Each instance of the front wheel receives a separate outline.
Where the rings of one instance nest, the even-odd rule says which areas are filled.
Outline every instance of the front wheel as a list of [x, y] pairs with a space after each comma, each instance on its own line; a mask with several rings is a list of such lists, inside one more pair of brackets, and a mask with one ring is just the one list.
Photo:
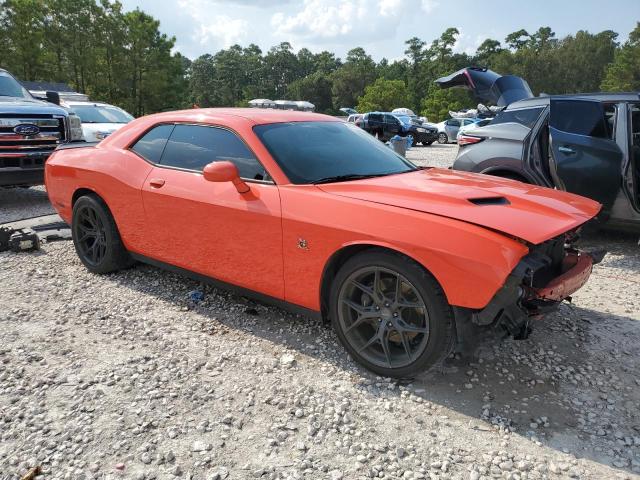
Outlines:
[[73, 206], [72, 221], [72, 236], [77, 255], [89, 271], [96, 273], [106, 273], [125, 268], [133, 263], [121, 240], [115, 221], [105, 203], [98, 197], [94, 195], [86, 195], [79, 198]]
[[374, 249], [354, 256], [343, 265], [333, 282], [330, 297], [330, 313], [333, 327], [339, 339], [351, 356], [363, 366], [381, 376], [400, 378], [412, 377], [443, 360], [452, 349], [454, 334], [453, 314], [437, 281], [422, 267], [406, 257], [382, 249]]
[[448, 142], [448, 137], [446, 133], [440, 133], [438, 136], [438, 143], [443, 144], [449, 143]]

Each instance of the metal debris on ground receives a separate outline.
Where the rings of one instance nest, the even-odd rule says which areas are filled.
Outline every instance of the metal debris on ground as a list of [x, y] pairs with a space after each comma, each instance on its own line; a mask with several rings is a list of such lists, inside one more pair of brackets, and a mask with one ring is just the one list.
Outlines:
[[38, 250], [40, 247], [40, 240], [36, 232], [31, 229], [26, 228], [17, 230], [5, 227], [0, 227], [0, 251], [10, 250], [15, 252], [30, 251]]
[[37, 466], [32, 468], [23, 476], [22, 476], [20, 480], [34, 480], [41, 472], [41, 466]]

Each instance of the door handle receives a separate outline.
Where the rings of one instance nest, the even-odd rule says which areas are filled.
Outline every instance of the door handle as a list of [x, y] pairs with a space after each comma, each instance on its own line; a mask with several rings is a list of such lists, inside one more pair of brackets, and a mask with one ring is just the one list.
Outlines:
[[568, 147], [562, 146], [557, 149], [562, 153], [569, 155], [575, 154], [577, 152], [573, 149]]
[[149, 182], [150, 186], [154, 188], [160, 188], [165, 184], [165, 180], [163, 179], [151, 179]]

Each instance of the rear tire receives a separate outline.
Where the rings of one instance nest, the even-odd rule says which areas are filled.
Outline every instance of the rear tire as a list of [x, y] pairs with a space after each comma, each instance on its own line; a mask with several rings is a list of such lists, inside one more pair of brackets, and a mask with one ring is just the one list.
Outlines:
[[438, 143], [443, 144], [449, 143], [448, 142], [448, 137], [446, 133], [440, 133], [438, 136]]
[[81, 261], [90, 272], [102, 274], [130, 267], [133, 261], [124, 246], [114, 220], [106, 204], [97, 195], [86, 195], [79, 198], [73, 206], [72, 221], [72, 237], [77, 254]]
[[452, 351], [455, 335], [453, 312], [440, 286], [433, 276], [421, 266], [407, 257], [381, 249], [372, 249], [358, 254], [351, 258], [341, 267], [332, 283], [330, 293], [330, 316], [333, 327], [340, 341], [352, 357], [363, 366], [381, 376], [399, 378], [411, 377], [441, 362]]

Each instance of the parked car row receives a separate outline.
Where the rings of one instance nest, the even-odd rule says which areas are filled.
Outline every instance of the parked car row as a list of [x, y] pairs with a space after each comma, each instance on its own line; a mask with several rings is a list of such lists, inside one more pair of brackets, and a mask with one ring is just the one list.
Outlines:
[[422, 144], [426, 146], [431, 145], [438, 137], [438, 133], [435, 127], [423, 125], [422, 122], [407, 115], [396, 114], [385, 112], [371, 112], [363, 115], [360, 121], [356, 120], [356, 124], [375, 137], [382, 141], [387, 141], [395, 135], [405, 137], [409, 135], [413, 136], [413, 145]]

